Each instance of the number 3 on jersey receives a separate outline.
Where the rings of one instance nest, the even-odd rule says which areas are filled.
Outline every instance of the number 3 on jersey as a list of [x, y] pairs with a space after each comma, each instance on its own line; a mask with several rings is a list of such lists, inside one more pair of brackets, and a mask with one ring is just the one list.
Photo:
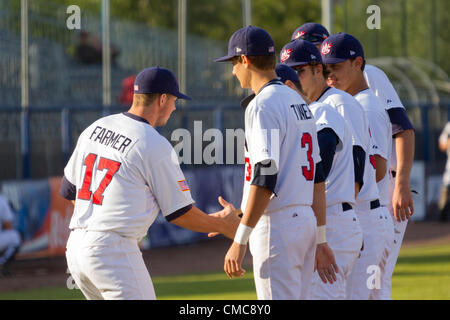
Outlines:
[[[100, 157], [97, 168], [97, 170], [102, 171], [107, 168], [107, 171], [99, 186], [93, 195], [92, 200], [93, 204], [102, 205], [103, 199], [103, 194], [105, 190], [111, 181], [114, 175], [118, 170], [121, 164], [120, 162], [115, 161], [101, 157]], [[90, 153], [85, 159], [83, 166], [86, 166], [86, 170], [82, 185], [82, 188], [78, 190], [78, 199], [87, 200], [91, 199], [92, 192], [90, 191], [90, 187], [92, 182], [92, 178], [94, 170], [94, 166], [97, 158], [96, 154]]]
[[309, 169], [308, 166], [302, 166], [302, 172], [307, 181], [310, 181], [314, 179], [314, 161], [312, 157], [313, 147], [313, 143], [311, 135], [308, 133], [303, 133], [301, 140], [301, 144], [302, 148], [306, 148], [307, 146], [307, 160], [309, 164]]

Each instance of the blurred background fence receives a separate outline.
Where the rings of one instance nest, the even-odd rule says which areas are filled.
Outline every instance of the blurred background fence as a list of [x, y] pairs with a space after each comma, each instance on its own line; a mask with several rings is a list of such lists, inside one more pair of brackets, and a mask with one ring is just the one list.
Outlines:
[[[291, 33], [301, 24], [311, 21], [321, 22], [333, 32], [341, 31], [353, 34], [362, 42], [368, 62], [384, 70], [396, 89], [416, 130], [415, 182], [424, 189], [419, 197], [423, 203], [424, 217], [433, 219], [446, 155], [438, 150], [438, 136], [450, 117], [450, 83], [448, 77], [450, 62], [447, 57], [450, 47], [449, 20], [450, 2], [446, 0], [432, 0], [425, 2], [417, 0], [303, 0], [225, 0], [221, 1], [199, 0], [1, 0], [0, 8], [0, 183], [4, 185], [16, 180], [43, 179], [60, 176], [82, 130], [103, 115], [126, 111], [130, 103], [129, 96], [135, 74], [145, 67], [158, 65], [171, 69], [179, 76], [180, 86], [194, 100], [180, 103], [166, 127], [157, 129], [170, 141], [172, 132], [178, 128], [186, 128], [196, 140], [198, 133], [194, 133], [194, 121], [202, 121], [202, 133], [210, 128], [227, 129], [243, 128], [243, 115], [238, 103], [246, 93], [231, 73], [231, 65], [224, 63], [213, 63], [214, 59], [226, 53], [228, 37], [238, 28], [250, 24], [264, 28], [273, 36], [277, 50], [290, 40]], [[372, 4], [380, 7], [381, 29], [369, 29], [366, 22], [370, 15], [366, 10]], [[80, 10], [80, 29], [69, 30], [67, 23], [73, 13], [67, 11], [70, 5], [77, 5]], [[189, 170], [217, 169], [204, 164], [187, 166]]]

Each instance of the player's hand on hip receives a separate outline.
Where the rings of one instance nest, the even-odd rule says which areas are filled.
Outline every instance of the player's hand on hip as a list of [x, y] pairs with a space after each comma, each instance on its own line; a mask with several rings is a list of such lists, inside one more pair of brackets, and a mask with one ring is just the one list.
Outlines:
[[331, 249], [327, 243], [317, 244], [316, 250], [314, 271], [318, 270], [317, 271], [322, 281], [325, 283], [329, 282], [331, 284], [337, 280], [336, 273], [340, 272], [336, 263], [334, 255]]
[[393, 196], [392, 200], [393, 212], [395, 219], [399, 222], [407, 220], [411, 216], [413, 215], [414, 211], [414, 207], [412, 195], [409, 186], [398, 186], [396, 185], [394, 189]]
[[242, 245], [238, 243], [233, 242], [228, 251], [225, 257], [224, 270], [227, 275], [230, 279], [234, 276], [236, 277], [240, 277], [244, 275], [246, 271], [242, 268], [242, 264], [246, 251], [247, 245]]

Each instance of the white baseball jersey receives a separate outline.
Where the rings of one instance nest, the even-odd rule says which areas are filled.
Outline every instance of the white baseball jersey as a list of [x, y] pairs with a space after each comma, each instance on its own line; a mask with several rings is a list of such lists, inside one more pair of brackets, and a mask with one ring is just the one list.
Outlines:
[[276, 164], [278, 172], [267, 172], [271, 174], [277, 173], [277, 182], [275, 188], [275, 196], [271, 198], [265, 213], [268, 213], [289, 206], [308, 206], [312, 205], [315, 171], [315, 164], [321, 161], [319, 151], [315, 121], [312, 114], [304, 100], [295, 91], [278, 81], [271, 81], [250, 101], [245, 111], [245, 135], [246, 143], [244, 188], [241, 209], [245, 211], [251, 183], [254, 177], [254, 168], [257, 163], [266, 160], [273, 160]]
[[318, 101], [328, 104], [337, 110], [343, 117], [350, 128], [352, 128], [353, 136], [353, 145], [358, 145], [365, 151], [366, 155], [363, 179], [364, 181], [363, 185], [357, 196], [356, 203], [375, 200], [379, 198], [375, 177], [375, 168], [373, 167], [372, 150], [372, 144], [370, 135], [368, 118], [363, 108], [355, 98], [346, 92], [332, 87], [324, 92]]
[[[369, 120], [369, 124], [371, 132], [371, 136], [373, 144], [373, 154], [378, 155], [387, 161], [386, 166], [389, 169], [392, 150], [392, 126], [388, 115], [386, 111], [383, 107], [380, 101], [370, 89], [366, 89], [361, 91], [354, 96], [355, 98], [363, 107]], [[387, 169], [384, 178], [377, 183], [378, 187], [381, 205], [389, 205], [389, 170]]]
[[326, 128], [332, 129], [339, 139], [331, 168], [328, 176], [325, 182], [326, 188], [326, 203], [327, 207], [340, 203], [347, 202], [353, 204], [355, 203], [354, 188], [354, 172], [352, 146], [352, 132], [342, 116], [334, 109], [325, 103], [314, 102], [308, 105], [314, 116], [316, 123], [317, 132]]
[[[386, 111], [394, 108], [401, 108], [405, 109], [398, 95], [390, 81], [384, 72], [380, 69], [372, 65], [366, 65], [363, 72], [367, 83], [370, 88], [380, 100]], [[396, 170], [396, 160], [395, 143], [392, 143], [391, 160], [390, 167], [392, 170]], [[398, 132], [393, 132], [394, 134]]]
[[[443, 177], [443, 184], [446, 185], [450, 185], [450, 148], [447, 148], [447, 160], [445, 170]], [[447, 141], [450, 137], [450, 122], [447, 122], [447, 123], [444, 128], [439, 137], [439, 143], [443, 144], [447, 143]]]
[[8, 203], [8, 199], [1, 195], [0, 196], [0, 232], [2, 231], [3, 223], [8, 222], [13, 222], [14, 217], [13, 214], [13, 213]]
[[191, 195], [183, 174], [179, 166], [178, 159], [170, 143], [155, 130], [148, 122], [141, 118], [128, 113], [121, 113], [99, 119], [82, 132], [78, 140], [77, 145], [64, 171], [66, 179], [77, 188], [74, 212], [70, 224], [70, 229], [81, 228], [91, 231], [113, 231], [123, 236], [139, 239], [146, 235], [148, 228], [156, 218], [159, 211], [166, 216], [193, 203]]

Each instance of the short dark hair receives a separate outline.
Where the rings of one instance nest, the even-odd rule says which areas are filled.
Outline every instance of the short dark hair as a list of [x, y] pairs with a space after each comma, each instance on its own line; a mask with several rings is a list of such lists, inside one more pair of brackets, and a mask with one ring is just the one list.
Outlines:
[[[365, 58], [361, 57], [363, 61], [363, 63], [361, 67], [361, 71], [364, 71], [366, 62]], [[353, 64], [353, 61], [357, 58], [359, 57], [354, 57], [356, 58], [351, 58], [349, 59]]]
[[160, 94], [160, 93], [139, 94], [137, 94], [135, 93], [133, 96], [133, 104], [135, 104], [141, 106], [147, 106], [151, 104], [157, 99], [159, 98]]
[[[257, 69], [264, 70], [274, 70], [276, 66], [276, 56], [274, 55], [262, 55], [260, 56], [247, 56], [251, 62]], [[232, 64], [240, 63], [243, 61], [242, 60], [241, 56], [236, 56], [231, 59]]]
[[326, 67], [326, 65], [316, 61], [313, 61], [308, 64], [309, 65], [313, 67], [320, 65], [322, 65], [322, 74], [325, 79], [327, 79], [329, 74], [329, 72]]

